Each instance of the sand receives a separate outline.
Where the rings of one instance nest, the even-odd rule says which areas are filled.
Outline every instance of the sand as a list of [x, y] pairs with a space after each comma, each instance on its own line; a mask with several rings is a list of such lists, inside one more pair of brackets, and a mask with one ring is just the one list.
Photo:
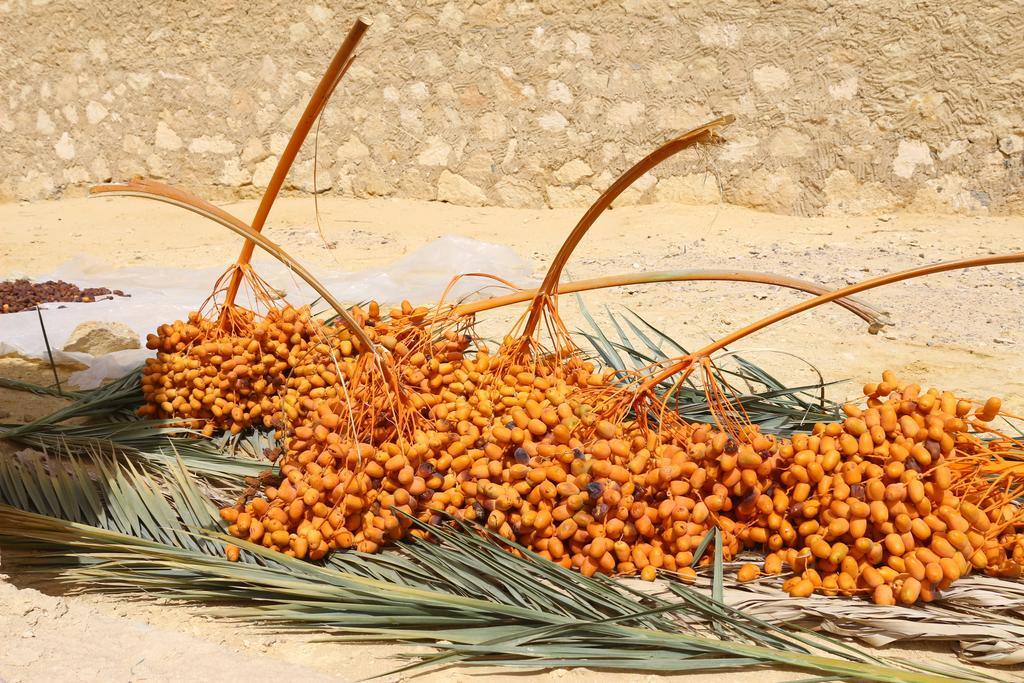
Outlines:
[[[62, 596], [27, 588], [15, 577], [0, 581], [0, 633], [7, 637], [0, 651], [0, 681], [201, 680], [244, 680], [274, 671], [308, 680], [353, 680], [388, 671], [407, 647], [388, 645], [363, 646], [316, 643], [313, 636], [264, 634], [211, 618], [195, 608], [107, 596]], [[759, 213], [728, 206], [661, 205], [616, 208], [601, 218], [568, 265], [572, 279], [642, 270], [717, 268], [762, 270], [810, 279], [835, 287], [881, 273], [959, 257], [1024, 250], [1024, 217], [978, 218], [897, 214], [856, 218], [797, 218]], [[1024, 406], [1024, 329], [1024, 268], [1011, 266], [936, 276], [864, 294], [863, 300], [889, 313], [893, 324], [878, 335], [868, 335], [863, 322], [835, 306], [808, 312], [750, 338], [737, 346], [788, 383], [811, 378], [804, 364], [769, 349], [798, 354], [832, 380], [851, 380], [831, 388], [833, 397], [856, 396], [860, 385], [890, 368], [906, 378], [983, 397], [999, 393], [1018, 413]], [[317, 273], [381, 266], [447, 232], [509, 245], [536, 264], [538, 277], [578, 217], [575, 210], [470, 209], [432, 202], [324, 199], [319, 204], [324, 237], [316, 231], [312, 200], [286, 197], [275, 208], [266, 233]], [[238, 252], [238, 237], [175, 208], [136, 200], [103, 198], [0, 206], [0, 275], [42, 275], [70, 260], [96, 262], [98, 269], [150, 265], [196, 268], [228, 264]], [[587, 294], [587, 307], [601, 316], [605, 306], [628, 306], [690, 348], [800, 299], [802, 295], [758, 285], [679, 282]], [[52, 400], [0, 392], [0, 419], [25, 420], [54, 407]], [[45, 381], [48, 368], [7, 360], [0, 363], [4, 375]], [[930, 649], [887, 653], [953, 660], [946, 645]], [[544, 677], [593, 681], [593, 671], [555, 671]], [[565, 299], [563, 313], [571, 328], [582, 323], [572, 299]], [[422, 680], [468, 680], [470, 673], [454, 669]], [[255, 202], [226, 205], [244, 218], [253, 214]], [[764, 672], [764, 681], [799, 679], [799, 673]], [[509, 315], [485, 320], [485, 328], [500, 332]], [[637, 680], [637, 676], [601, 676], [602, 680]]]

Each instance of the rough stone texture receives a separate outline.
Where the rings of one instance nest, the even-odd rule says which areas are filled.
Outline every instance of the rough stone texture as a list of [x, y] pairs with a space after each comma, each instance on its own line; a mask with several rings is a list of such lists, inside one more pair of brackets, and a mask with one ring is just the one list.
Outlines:
[[487, 195], [478, 187], [462, 176], [453, 173], [445, 169], [441, 173], [437, 189], [437, 200], [467, 206], [480, 206], [487, 202]]
[[138, 334], [128, 326], [120, 322], [86, 321], [76, 326], [62, 348], [66, 352], [80, 352], [98, 356], [124, 350], [141, 348]]
[[362, 197], [391, 195], [480, 204], [579, 206], [593, 198], [617, 175], [659, 143], [719, 113], [737, 114], [723, 148], [670, 160], [618, 204], [659, 200], [706, 201], [720, 185], [724, 201], [794, 214], [886, 211], [906, 207], [948, 212], [1006, 213], [1024, 210], [1024, 7], [1019, 0], [897, 3], [760, 2], [753, 0], [719, 3], [566, 0], [414, 3], [311, 2], [99, 3], [82, 0], [0, 0], [0, 199], [32, 199], [79, 193], [90, 183], [139, 174], [165, 178], [216, 199], [253, 196], [264, 186], [313, 85], [355, 16], [368, 13], [374, 20], [358, 58], [323, 116], [315, 185], [312, 142], [305, 146], [287, 189]]

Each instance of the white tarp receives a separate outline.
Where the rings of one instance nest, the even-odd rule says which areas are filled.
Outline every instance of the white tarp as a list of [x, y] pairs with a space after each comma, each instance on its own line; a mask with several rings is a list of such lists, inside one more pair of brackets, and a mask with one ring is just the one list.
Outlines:
[[[132, 296], [89, 303], [53, 303], [42, 306], [43, 320], [56, 363], [78, 362], [89, 367], [71, 377], [71, 382], [85, 389], [97, 386], [105, 379], [116, 376], [141, 363], [152, 352], [144, 348], [144, 338], [162, 324], [183, 318], [205, 300], [223, 269], [150, 268], [142, 267], [113, 270], [107, 265], [73, 262], [45, 275], [32, 276], [32, 281], [65, 280], [84, 288], [92, 286], [124, 291]], [[483, 271], [522, 286], [534, 286], [531, 264], [507, 247], [449, 234], [416, 250], [386, 266], [347, 273], [322, 273], [312, 269], [324, 285], [342, 302], [361, 303], [372, 299], [384, 304], [395, 304], [406, 298], [415, 304], [436, 302], [455, 275]], [[141, 349], [122, 351], [99, 357], [61, 350], [76, 326], [85, 321], [122, 322], [139, 334]], [[36, 310], [0, 315], [0, 355], [44, 359], [48, 358]], [[316, 293], [276, 261], [262, 255], [254, 259], [255, 272], [284, 294], [289, 303], [299, 305], [316, 300]], [[475, 277], [462, 279], [447, 297], [450, 302], [481, 292], [489, 296], [500, 292], [493, 281]], [[4, 279], [18, 278], [19, 273], [4, 274]]]

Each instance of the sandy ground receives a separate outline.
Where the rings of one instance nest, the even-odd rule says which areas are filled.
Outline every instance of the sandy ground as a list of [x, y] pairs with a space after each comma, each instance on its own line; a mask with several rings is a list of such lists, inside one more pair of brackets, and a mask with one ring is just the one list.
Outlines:
[[[94, 596], [61, 596], [0, 577], [0, 681], [242, 680], [282, 670], [306, 680], [352, 680], [389, 671], [402, 647], [315, 643], [313, 636], [265, 634], [213, 619], [189, 607]], [[838, 286], [882, 273], [953, 258], [1024, 250], [1024, 217], [979, 218], [894, 215], [866, 218], [792, 218], [721, 206], [656, 205], [617, 208], [605, 215], [583, 242], [567, 268], [574, 279], [641, 270], [721, 268], [769, 271]], [[737, 345], [789, 383], [810, 379], [807, 369], [788, 356], [754, 350], [771, 349], [794, 353], [818, 367], [828, 379], [851, 380], [832, 389], [835, 396], [856, 396], [859, 386], [888, 368], [909, 379], [982, 397], [998, 393], [1016, 410], [1024, 409], [1024, 296], [1024, 267], [1010, 266], [936, 276], [867, 293], [861, 298], [890, 314], [893, 326], [872, 337], [861, 321], [836, 306], [805, 313]], [[312, 200], [285, 198], [274, 210], [266, 233], [318, 273], [382, 265], [448, 232], [508, 244], [542, 270], [579, 216], [572, 210], [469, 209], [430, 202], [323, 199], [319, 208], [328, 249], [315, 229]], [[236, 256], [239, 238], [188, 213], [139, 200], [105, 198], [48, 203], [0, 205], [0, 277], [43, 274], [72, 259], [97, 261], [111, 268], [145, 265], [196, 267], [226, 265]], [[587, 294], [587, 307], [628, 306], [690, 348], [800, 299], [802, 295], [758, 285], [678, 282]], [[29, 419], [51, 407], [49, 400], [0, 392], [0, 418]], [[5, 375], [46, 381], [39, 367], [8, 361], [0, 365]], [[927, 650], [886, 652], [914, 657], [953, 659], [942, 646]], [[544, 675], [571, 681], [593, 680], [593, 671], [553, 671]], [[473, 674], [457, 670], [435, 674], [422, 680], [469, 680]], [[243, 218], [253, 214], [254, 201], [227, 206]], [[482, 325], [498, 332], [509, 318], [507, 314], [486, 319]], [[764, 672], [764, 681], [799, 679], [799, 673]], [[571, 328], [580, 322], [569, 298], [562, 307]], [[637, 680], [637, 676], [601, 676], [601, 680]]]

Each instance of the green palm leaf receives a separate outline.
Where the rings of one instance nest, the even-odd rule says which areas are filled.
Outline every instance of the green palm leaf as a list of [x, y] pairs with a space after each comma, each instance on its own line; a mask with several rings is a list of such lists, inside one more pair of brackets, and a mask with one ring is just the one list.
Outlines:
[[163, 596], [209, 604], [235, 619], [257, 619], [283, 629], [317, 630], [327, 637], [425, 642], [440, 647], [439, 655], [414, 660], [406, 669], [415, 670], [449, 664], [501, 664], [523, 667], [576, 666], [643, 671], [702, 671], [772, 664], [813, 672], [894, 681], [931, 681], [939, 679], [901, 663], [875, 661], [866, 654], [820, 657], [803, 643], [771, 630], [733, 627], [728, 640], [712, 636], [694, 603], [708, 598], [698, 594], [674, 604], [659, 598], [638, 596], [608, 578], [588, 578], [520, 549], [521, 557], [508, 553], [490, 536], [463, 523], [431, 528], [433, 543], [416, 539], [400, 543], [393, 554], [336, 553], [325, 565], [312, 564], [243, 543], [243, 562], [231, 563], [223, 555], [223, 545], [233, 540], [224, 535], [214, 509], [180, 461], [159, 475], [101, 454], [87, 463], [68, 455], [0, 459], [0, 543], [6, 558], [26, 572], [52, 574], [79, 590], [159, 593]]

